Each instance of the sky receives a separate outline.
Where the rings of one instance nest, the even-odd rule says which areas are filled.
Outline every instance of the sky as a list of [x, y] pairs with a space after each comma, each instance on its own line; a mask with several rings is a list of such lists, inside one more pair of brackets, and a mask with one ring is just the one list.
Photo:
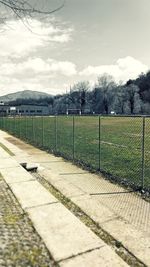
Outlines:
[[[150, 4], [150, 0], [66, 0], [63, 8], [59, 11], [47, 17], [42, 20], [37, 17], [28, 20], [25, 24], [10, 16], [6, 24], [0, 24], [0, 95], [26, 90], [32, 90], [44, 92], [55, 95], [69, 91], [70, 86], [80, 81], [88, 80], [93, 85], [97, 82], [97, 77], [106, 73], [111, 74], [117, 83], [124, 82], [137, 77], [142, 73], [146, 73], [150, 68], [150, 59], [149, 55], [150, 39], [149, 29], [150, 23], [150, 15], [149, 17]], [[62, 0], [38, 0], [39, 6], [42, 2], [42, 6], [47, 10], [51, 10], [61, 4]], [[0, 6], [0, 13], [2, 18], [3, 7]], [[34, 5], [34, 0], [29, 1]]]

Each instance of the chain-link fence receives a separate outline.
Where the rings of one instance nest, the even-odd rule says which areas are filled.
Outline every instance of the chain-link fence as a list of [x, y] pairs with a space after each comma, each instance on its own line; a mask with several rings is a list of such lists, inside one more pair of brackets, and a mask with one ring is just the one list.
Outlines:
[[100, 171], [106, 174], [112, 179], [114, 179], [123, 184], [129, 185], [136, 189], [145, 189], [150, 192], [150, 118], [143, 116], [61, 116], [54, 116], [50, 117], [0, 117], [0, 128], [32, 144], [45, 149], [58, 155], [61, 155], [90, 169], [96, 171]]

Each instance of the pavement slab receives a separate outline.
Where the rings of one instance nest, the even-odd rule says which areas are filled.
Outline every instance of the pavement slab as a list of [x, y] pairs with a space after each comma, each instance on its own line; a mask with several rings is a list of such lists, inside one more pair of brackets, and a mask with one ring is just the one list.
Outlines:
[[[22, 149], [21, 149], [14, 144], [13, 144], [8, 141], [7, 142], [7, 138], [10, 138], [10, 135], [7, 134], [6, 136], [3, 136], [3, 143], [7, 148], [9, 146], [10, 151], [11, 151], [16, 155], [21, 154], [22, 153]], [[26, 154], [26, 152], [23, 153]]]
[[4, 168], [0, 170], [3, 177], [5, 177], [5, 181], [9, 184], [23, 182], [33, 180], [35, 180], [35, 178], [25, 170], [24, 169], [23, 167], [19, 166], [18, 167], [6, 168]]
[[125, 221], [132, 226], [137, 230], [148, 233], [146, 235], [150, 235], [150, 203], [144, 200], [134, 193], [128, 193], [124, 194], [114, 194], [96, 195], [98, 196], [93, 195], [91, 196], [93, 200], [94, 201], [98, 202], [100, 206], [103, 206], [108, 207], [111, 212], [117, 215]]
[[35, 181], [27, 181], [29, 182], [12, 183], [11, 182], [10, 187], [20, 203], [21, 203], [21, 206], [25, 209], [37, 206], [44, 205], [46, 205], [57, 202], [59, 201], [45, 189], [39, 182]]
[[79, 173], [72, 175], [73, 174], [67, 175], [63, 174], [63, 178], [71, 182], [79, 188], [89, 194], [101, 194], [108, 193], [106, 194], [113, 193], [125, 192], [127, 191], [123, 188], [122, 188], [116, 184], [114, 184], [105, 179], [101, 176], [87, 172], [81, 173], [77, 172]]
[[41, 236], [48, 248], [51, 252], [54, 258], [58, 261], [83, 253], [87, 251], [102, 247], [107, 245], [100, 239], [88, 228], [68, 210], [60, 203], [58, 203], [47, 206], [33, 208], [28, 210], [29, 215], [36, 229]]
[[41, 175], [49, 181], [54, 187], [56, 186], [59, 191], [63, 192], [63, 193], [66, 197], [70, 198], [78, 196], [85, 194], [85, 192], [79, 188], [62, 177], [58, 175], [51, 175], [51, 172], [44, 169], [45, 170], [39, 170], [40, 175]]
[[113, 220], [118, 218], [119, 217], [110, 210], [110, 209], [105, 206], [101, 205], [101, 207], [98, 201], [94, 201], [92, 197], [87, 194], [86, 195], [73, 197], [72, 196], [71, 200], [86, 213], [90, 217], [95, 221], [101, 224], [102, 223], [103, 223], [106, 221]]
[[9, 158], [10, 157], [9, 153], [4, 150], [5, 149], [0, 146], [0, 157], [3, 158]]
[[149, 233], [145, 232], [145, 233], [136, 229], [126, 222], [126, 223], [120, 219], [109, 221], [101, 225], [103, 229], [105, 229], [108, 233], [113, 232], [113, 237], [117, 239], [117, 240], [121, 240], [124, 246], [130, 251], [132, 251], [133, 255], [134, 255], [143, 262], [146, 266], [150, 266], [150, 237]]
[[[114, 257], [114, 251], [110, 248], [102, 247], [102, 248], [83, 254], [71, 259], [66, 260], [60, 263], [60, 267], [78, 267], [76, 266], [83, 267], [105, 267], [127, 267], [128, 265], [122, 260], [118, 257]], [[109, 258], [108, 256], [109, 254]]]
[[[85, 171], [81, 169], [80, 169], [76, 166], [71, 163], [68, 166], [68, 161], [67, 163], [64, 159], [63, 161], [62, 158], [58, 158], [56, 157], [55, 161], [53, 160], [52, 159], [50, 154], [50, 161], [49, 163], [47, 159], [44, 163], [44, 157], [42, 157], [42, 161], [41, 162], [42, 166], [46, 168], [47, 169], [49, 169], [57, 175], [61, 174], [61, 175], [65, 174], [66, 175], [70, 175], [68, 174], [72, 175], [85, 173]], [[33, 155], [33, 160], [35, 160], [34, 153]], [[39, 161], [40, 163], [40, 158]]]
[[5, 158], [1, 158], [0, 161], [0, 170], [5, 168], [8, 169], [6, 168], [11, 168], [20, 166], [18, 162], [13, 159], [13, 158], [9, 156], [10, 157]]

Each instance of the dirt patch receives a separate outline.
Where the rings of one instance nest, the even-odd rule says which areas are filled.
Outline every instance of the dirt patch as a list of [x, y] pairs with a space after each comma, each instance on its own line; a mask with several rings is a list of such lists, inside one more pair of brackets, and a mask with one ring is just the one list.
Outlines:
[[5, 137], [5, 141], [6, 140], [11, 143], [18, 146], [23, 144], [23, 142], [13, 137]]
[[21, 149], [27, 149], [25, 150], [32, 149], [32, 146], [26, 143], [25, 143], [18, 139], [11, 137], [6, 137], [5, 139], [9, 142], [17, 146]]

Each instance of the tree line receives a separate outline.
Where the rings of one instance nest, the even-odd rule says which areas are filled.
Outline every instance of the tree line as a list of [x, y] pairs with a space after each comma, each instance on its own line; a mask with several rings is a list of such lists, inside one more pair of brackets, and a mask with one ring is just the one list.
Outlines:
[[82, 81], [75, 84], [70, 88], [69, 92], [59, 95], [47, 97], [40, 99], [19, 99], [9, 103], [14, 105], [19, 104], [37, 104], [48, 105], [50, 110], [50, 114], [57, 114], [76, 113], [80, 110], [82, 114], [112, 114], [110, 113], [119, 114], [150, 114], [150, 71], [146, 74], [141, 74], [138, 78], [134, 80], [130, 80], [124, 84], [116, 84], [111, 75], [105, 74], [98, 77], [95, 85], [91, 88], [89, 81]]

